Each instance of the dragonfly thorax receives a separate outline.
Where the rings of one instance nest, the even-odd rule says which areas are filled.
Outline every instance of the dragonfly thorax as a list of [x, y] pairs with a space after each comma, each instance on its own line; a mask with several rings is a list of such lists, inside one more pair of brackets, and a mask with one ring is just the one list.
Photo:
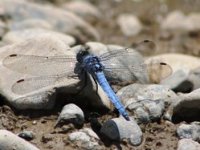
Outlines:
[[101, 63], [99, 58], [96, 56], [92, 55], [88, 55], [83, 58], [82, 66], [87, 72], [92, 73], [92, 74], [96, 72], [103, 71], [104, 67]]

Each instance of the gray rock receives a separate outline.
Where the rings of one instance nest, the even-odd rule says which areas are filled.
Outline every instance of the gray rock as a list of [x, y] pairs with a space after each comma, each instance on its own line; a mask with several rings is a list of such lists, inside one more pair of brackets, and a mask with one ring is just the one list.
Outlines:
[[18, 136], [28, 141], [35, 139], [33, 138], [35, 137], [33, 132], [31, 131], [22, 131], [22, 132], [18, 134]]
[[138, 123], [147, 123], [147, 122], [159, 119], [162, 115], [164, 111], [164, 108], [170, 104], [171, 104], [171, 102], [177, 98], [176, 94], [168, 88], [161, 85], [145, 85], [137, 84], [134, 84], [127, 86], [119, 90], [117, 94], [123, 102], [127, 108], [129, 110], [134, 113], [134, 117], [137, 119]]
[[192, 121], [192, 119], [197, 118], [199, 118], [200, 104], [200, 89], [198, 89], [191, 92], [192, 93], [184, 94], [179, 94], [176, 100], [171, 104], [169, 108], [165, 114], [165, 118], [171, 120], [177, 121], [188, 120]]
[[90, 3], [86, 1], [73, 1], [69, 2], [62, 4], [63, 9], [65, 9], [72, 12], [76, 14], [85, 20], [89, 21], [90, 22], [94, 21], [98, 19], [100, 19], [101, 15], [100, 11], [93, 5]]
[[[185, 29], [184, 23], [186, 18], [184, 14], [180, 11], [172, 11], [174, 12], [170, 12], [162, 22], [161, 27], [161, 28], [166, 29], [174, 30], [179, 29]], [[177, 21], [178, 20], [180, 21]]]
[[193, 87], [193, 83], [190, 81], [189, 80], [189, 71], [187, 70], [177, 70], [177, 71], [172, 74], [172, 75], [167, 78], [163, 80], [162, 80], [160, 84], [163, 85], [167, 86], [168, 87], [172, 90], [176, 92], [183, 92], [183, 93], [192, 91]]
[[142, 141], [142, 132], [140, 128], [135, 121], [136, 120], [127, 121], [122, 118], [114, 118], [116, 119], [109, 120], [103, 124], [103, 125], [101, 129], [101, 133], [105, 135], [107, 137], [112, 140], [120, 141], [124, 139], [126, 139], [131, 143], [129, 144], [136, 145], [140, 145]]
[[128, 102], [130, 103], [127, 108], [133, 112], [134, 112], [134, 116], [136, 119], [138, 123], [147, 123], [151, 121], [154, 121], [160, 119], [164, 111], [165, 105], [164, 106], [164, 101], [160, 99], [155, 100], [147, 99], [143, 99], [145, 100], [133, 101], [129, 100]]
[[93, 138], [99, 140], [100, 139], [96, 133], [90, 128], [85, 128], [80, 131], [82, 131], [86, 133], [86, 134], [90, 136], [90, 138]]
[[47, 143], [53, 140], [54, 136], [53, 134], [44, 134], [42, 137], [41, 141], [44, 143]]
[[7, 28], [5, 23], [1, 21], [0, 22], [0, 37], [4, 37], [3, 36], [6, 32]]
[[142, 29], [143, 28], [141, 23], [137, 17], [131, 14], [121, 14], [117, 19], [117, 23], [118, 23], [122, 31], [125, 36], [134, 36], [139, 34]]
[[71, 34], [75, 36], [83, 41], [90, 39], [93, 40], [97, 40], [99, 39], [99, 35], [95, 29], [90, 25], [74, 14], [58, 8], [48, 5], [42, 5], [36, 4], [29, 2], [24, 1], [6, 0], [1, 0], [0, 3], [4, 11], [5, 15], [7, 15], [11, 16], [12, 20], [16, 22], [18, 22], [22, 21], [26, 19], [39, 19], [47, 21], [48, 23], [52, 25], [55, 30], [65, 33]]
[[159, 60], [157, 61], [162, 61], [170, 65], [174, 73], [175, 72], [178, 70], [190, 71], [194, 69], [195, 69], [200, 66], [200, 61], [198, 57], [191, 56], [183, 54], [173, 53], [169, 54], [163, 54], [155, 56], [150, 57], [144, 62], [147, 63], [153, 60], [154, 61]]
[[56, 125], [57, 127], [58, 125], [58, 124], [67, 122], [68, 123], [73, 123], [75, 126], [82, 127], [84, 122], [84, 114], [82, 110], [77, 106], [74, 104], [68, 104], [64, 106], [57, 120]]
[[[171, 11], [163, 21], [161, 24], [161, 28], [165, 29], [166, 30], [171, 30], [175, 31], [179, 30], [180, 32], [180, 30], [185, 31], [196, 31], [200, 29], [200, 22], [199, 24], [200, 18], [200, 14], [198, 13], [192, 13], [187, 16], [182, 13], [184, 12], [178, 11], [173, 11], [172, 13]], [[177, 21], [178, 20], [180, 21]]]
[[12, 31], [8, 32], [3, 38], [3, 41], [6, 43], [12, 44], [13, 43], [22, 42], [29, 39], [36, 37], [44, 36], [55, 37], [59, 39], [64, 43], [70, 46], [74, 45], [76, 41], [75, 40], [73, 37], [68, 35], [52, 31], [44, 29], [36, 28], [29, 28], [31, 29], [27, 29]]
[[[33, 82], [27, 82], [27, 84], [18, 88], [13, 88], [13, 84], [20, 79], [27, 78], [32, 78], [34, 75], [24, 74], [22, 68], [21, 73], [10, 69], [2, 65], [2, 61], [9, 55], [14, 53], [21, 54], [47, 56], [71, 54], [72, 56], [76, 54], [69, 51], [65, 51], [69, 48], [67, 44], [55, 37], [42, 36], [27, 40], [24, 42], [2, 47], [0, 51], [1, 52], [0, 63], [1, 61], [0, 68], [1, 72], [5, 72], [0, 78], [1, 83], [0, 87], [0, 91], [2, 95], [6, 98], [11, 105], [18, 109], [26, 109], [30, 108], [35, 109], [49, 109], [53, 107], [55, 102], [55, 92], [54, 87], [60, 87], [64, 88], [66, 93], [74, 92], [78, 91], [77, 86], [71, 86], [79, 83], [79, 79], [73, 78], [66, 78], [65, 76], [61, 78], [59, 77], [48, 78], [44, 77], [37, 80], [33, 80]], [[45, 70], [45, 68], [48, 70], [47, 66], [44, 68], [39, 67], [35, 68], [36, 73]], [[49, 74], [53, 73], [57, 74], [59, 67], [55, 71], [55, 67], [51, 66], [54, 70], [49, 70]], [[12, 67], [22, 66], [30, 61], [28, 61], [16, 66], [14, 64], [10, 66]], [[33, 67], [28, 69], [34, 69]], [[46, 78], [47, 80], [41, 80]], [[45, 82], [48, 80], [51, 82]], [[48, 71], [46, 72], [48, 76]], [[67, 66], [64, 67], [67, 69]], [[34, 77], [38, 75], [36, 74]], [[45, 86], [47, 87], [42, 87]]]
[[68, 135], [70, 141], [73, 142], [80, 142], [79, 148], [82, 149], [90, 150], [93, 149], [98, 150], [96, 149], [101, 149], [98, 143], [95, 139], [91, 138], [90, 135], [89, 135], [86, 133], [82, 131], [78, 131], [74, 132]]
[[136, 84], [132, 84], [130, 85], [125, 87], [119, 90], [117, 94], [122, 100], [123, 98], [126, 103], [127, 101], [127, 99], [134, 98], [138, 99], [139, 100], [149, 100], [147, 99], [155, 100], [162, 99], [166, 104], [170, 104], [177, 96], [176, 94], [167, 87], [165, 86], [154, 84]]
[[185, 138], [194, 140], [195, 141], [199, 141], [200, 139], [200, 123], [198, 122], [194, 122], [191, 124], [182, 124], [178, 127], [177, 132], [177, 134], [179, 137], [181, 139]]
[[19, 22], [12, 22], [9, 27], [11, 31], [16, 30], [21, 30], [31, 28], [35, 28], [50, 29], [48, 30], [53, 29], [53, 26], [49, 25], [51, 24], [46, 21], [41, 19], [25, 19], [27, 20], [23, 20]]
[[182, 139], [178, 142], [178, 146], [177, 150], [199, 150], [200, 148], [200, 144], [199, 143], [194, 141], [190, 139]]
[[198, 68], [192, 70], [191, 72], [190, 70], [189, 78], [188, 76], [189, 83], [190, 81], [193, 86], [193, 90], [199, 89], [200, 87], [200, 79], [199, 81], [200, 77], [200, 73], [199, 69], [200, 71], [200, 67], [196, 67]]
[[0, 130], [0, 149], [3, 150], [9, 150], [13, 149], [18, 150], [39, 150], [38, 148], [21, 138], [9, 131], [5, 130]]

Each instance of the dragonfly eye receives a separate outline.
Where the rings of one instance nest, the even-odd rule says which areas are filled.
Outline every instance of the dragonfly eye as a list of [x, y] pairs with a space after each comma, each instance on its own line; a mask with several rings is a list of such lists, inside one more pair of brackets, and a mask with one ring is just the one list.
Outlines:
[[83, 62], [83, 58], [89, 54], [89, 52], [85, 50], [80, 50], [77, 54], [76, 58], [78, 62], [82, 63]]

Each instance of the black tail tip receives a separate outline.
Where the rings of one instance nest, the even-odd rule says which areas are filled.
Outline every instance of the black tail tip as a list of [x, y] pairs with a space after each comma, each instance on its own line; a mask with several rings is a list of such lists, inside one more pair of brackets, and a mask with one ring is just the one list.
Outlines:
[[127, 121], [131, 121], [130, 120], [129, 116], [124, 116], [124, 117]]

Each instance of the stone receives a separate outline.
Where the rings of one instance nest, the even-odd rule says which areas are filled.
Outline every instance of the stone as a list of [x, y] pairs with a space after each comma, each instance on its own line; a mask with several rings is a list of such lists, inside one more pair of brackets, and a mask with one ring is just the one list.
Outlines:
[[[175, 31], [179, 30], [188, 32], [193, 31], [198, 31], [200, 29], [199, 25], [200, 27], [200, 14], [198, 13], [191, 13], [188, 15], [187, 16], [180, 11], [172, 11], [174, 12], [170, 12], [162, 22], [161, 24], [161, 28], [165, 30], [170, 30]], [[178, 20], [180, 21], [177, 21]]]
[[12, 31], [8, 32], [3, 38], [3, 41], [6, 43], [10, 44], [20, 42], [22, 42], [26, 40], [34, 38], [34, 37], [38, 37], [39, 38], [40, 36], [44, 36], [55, 37], [61, 40], [62, 41], [66, 44], [70, 46], [74, 45], [76, 41], [75, 40], [73, 37], [68, 35], [57, 32], [56, 32], [49, 30], [37, 28], [29, 28], [31, 29], [27, 29]]
[[74, 104], [68, 104], [64, 106], [57, 120], [56, 125], [57, 127], [58, 125], [58, 124], [67, 122], [68, 123], [73, 123], [75, 126], [82, 127], [84, 122], [84, 114], [82, 110], [77, 106]]
[[190, 124], [181, 124], [177, 129], [177, 134], [180, 139], [185, 139], [183, 138], [190, 139], [191, 139], [198, 142], [200, 139], [200, 123], [198, 122], [193, 122]]
[[6, 32], [7, 28], [6, 24], [2, 21], [0, 21], [0, 37], [2, 38]]
[[185, 70], [190, 72], [191, 70], [195, 69], [200, 66], [200, 61], [198, 57], [191, 56], [183, 54], [173, 53], [169, 54], [163, 54], [155, 56], [151, 56], [146, 59], [145, 62], [146, 63], [147, 63], [151, 61], [156, 61], [156, 60], [164, 62], [170, 65], [173, 71], [173, 72], [177, 72], [175, 71], [182, 69], [180, 70]]
[[129, 14], [120, 14], [122, 15], [118, 16], [117, 21], [118, 25], [119, 25], [121, 30], [125, 36], [134, 36], [138, 35], [141, 31], [143, 27], [142, 26], [141, 22], [140, 21], [136, 16]]
[[18, 134], [18, 136], [28, 141], [35, 139], [33, 138], [35, 137], [33, 132], [31, 131], [22, 131], [22, 132]]
[[97, 31], [89, 24], [74, 14], [70, 12], [68, 12], [60, 8], [60, 9], [53, 6], [47, 5], [41, 5], [25, 1], [25, 0], [20, 1], [10, 0], [1, 0], [0, 3], [3, 9], [4, 14], [10, 16], [11, 16], [13, 22], [18, 22], [22, 21], [26, 19], [40, 19], [45, 21], [52, 25], [54, 30], [64, 33], [66, 33], [74, 36], [82, 41], [87, 41], [88, 39], [93, 40], [98, 40], [100, 37]]
[[76, 142], [74, 143], [80, 142], [79, 148], [84, 149], [90, 150], [91, 149], [101, 149], [97, 141], [93, 139], [91, 139], [91, 137], [89, 135], [82, 131], [77, 131], [75, 132], [74, 132], [68, 135], [68, 137], [71, 142]]
[[68, 10], [66, 11], [70, 11], [74, 13], [79, 16], [85, 20], [90, 21], [88, 22], [93, 22], [98, 19], [100, 19], [101, 15], [100, 11], [93, 5], [90, 3], [86, 1], [73, 1], [69, 2], [62, 4], [63, 9]]
[[32, 28], [50, 29], [49, 30], [53, 29], [53, 26], [49, 25], [51, 24], [46, 21], [41, 19], [26, 19], [24, 20], [23, 20], [19, 22], [12, 22], [9, 26], [10, 31], [21, 30]]
[[0, 130], [0, 149], [3, 150], [9, 150], [13, 149], [18, 150], [39, 150], [39, 149], [30, 143], [21, 138], [9, 131], [5, 130]]
[[177, 150], [199, 150], [200, 148], [200, 144], [199, 143], [194, 141], [190, 139], [182, 139], [178, 142], [178, 146]]
[[186, 121], [186, 120], [190, 121], [194, 121], [196, 119], [194, 118], [199, 118], [200, 104], [200, 89], [198, 89], [186, 94], [179, 94], [176, 100], [172, 103], [171, 104], [165, 114], [165, 118], [174, 121]]
[[181, 70], [178, 70], [172, 74], [172, 75], [167, 78], [163, 80], [162, 80], [160, 84], [163, 85], [167, 86], [168, 87], [172, 90], [176, 92], [188, 93], [189, 92], [193, 90], [193, 84], [189, 79], [189, 70], [185, 70], [179, 69]]
[[200, 67], [196, 67], [198, 68], [191, 70], [188, 77], [188, 81], [191, 82], [192, 86], [193, 84], [193, 90], [199, 89], [200, 87], [200, 80], [199, 82], [200, 74], [200, 70], [199, 72]]
[[109, 120], [103, 124], [102, 128], [101, 128], [100, 132], [107, 137], [112, 140], [119, 141], [123, 141], [121, 140], [126, 139], [130, 142], [129, 143], [135, 146], [138, 145], [140, 145], [142, 141], [142, 132], [140, 128], [135, 121], [136, 120], [131, 119], [130, 121], [126, 121], [125, 119], [121, 118], [115, 118], [110, 120]]
[[178, 96], [172, 91], [168, 88], [164, 86], [160, 85], [152, 84], [148, 85], [136, 84], [132, 84], [120, 89], [117, 93], [117, 94], [127, 108], [129, 110], [134, 113], [134, 118], [136, 119], [138, 123], [146, 123], [160, 119], [164, 111], [166, 106], [170, 105]]

